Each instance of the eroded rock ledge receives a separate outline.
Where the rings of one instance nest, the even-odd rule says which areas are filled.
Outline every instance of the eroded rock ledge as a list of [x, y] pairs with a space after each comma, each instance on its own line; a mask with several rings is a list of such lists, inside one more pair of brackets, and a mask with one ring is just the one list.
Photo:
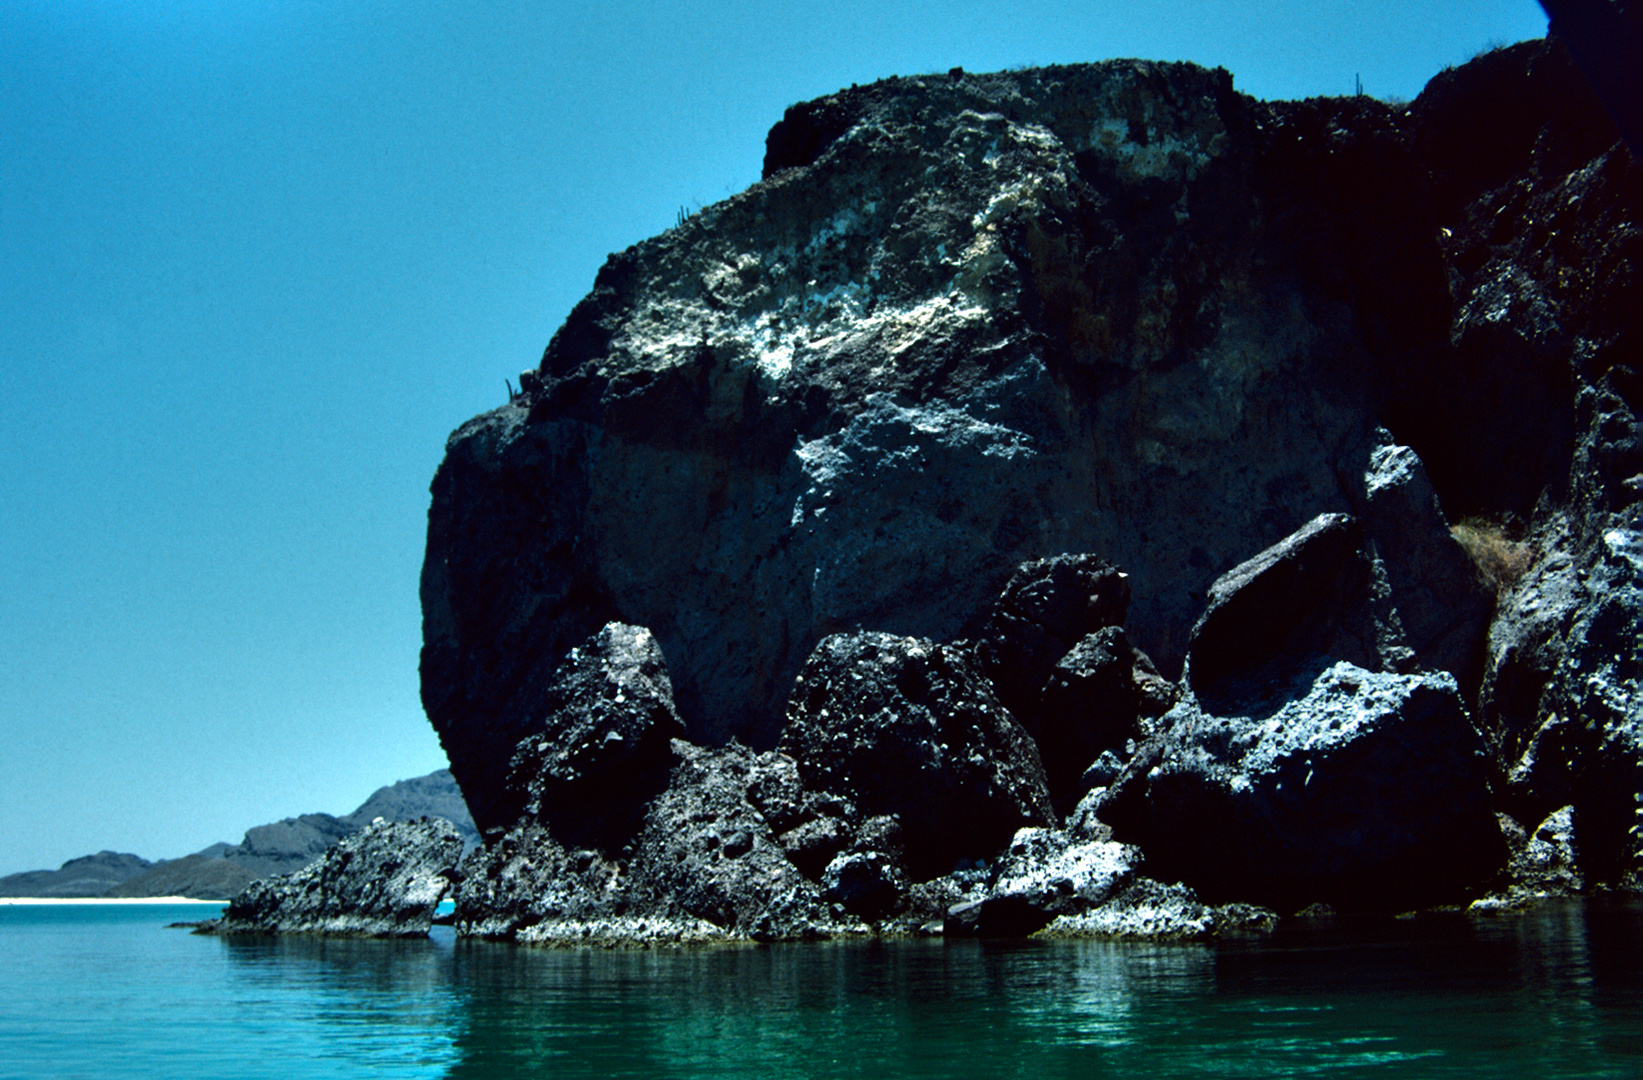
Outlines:
[[222, 934], [306, 933], [342, 936], [401, 937], [427, 936], [437, 907], [451, 886], [464, 846], [459, 830], [447, 820], [425, 818], [417, 822], [387, 822], [380, 818], [360, 832], [349, 835], [308, 866], [291, 873], [253, 882], [232, 901], [221, 918], [201, 925], [196, 932]]
[[1643, 443], [1638, 432], [1639, 170], [1559, 45], [1536, 41], [1440, 74], [1407, 109], [1360, 98], [1265, 104], [1237, 94], [1226, 72], [1139, 62], [890, 80], [792, 108], [770, 134], [764, 181], [610, 260], [509, 403], [459, 428], [435, 477], [423, 582], [422, 697], [488, 845], [463, 869], [456, 920], [466, 934], [540, 941], [799, 937], [893, 930], [1210, 933], [1258, 926], [1311, 905], [1385, 910], [1643, 882], [1643, 741], [1636, 642], [1643, 636]]

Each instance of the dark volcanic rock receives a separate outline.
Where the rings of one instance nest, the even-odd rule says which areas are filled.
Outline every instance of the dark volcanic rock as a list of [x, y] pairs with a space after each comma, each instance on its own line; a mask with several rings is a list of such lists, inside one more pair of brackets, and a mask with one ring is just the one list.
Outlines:
[[684, 732], [674, 709], [666, 663], [652, 635], [644, 629], [612, 622], [571, 653], [544, 696], [545, 713], [536, 733], [521, 741], [514, 752], [505, 786], [485, 803], [489, 815], [506, 812], [506, 818], [489, 817], [485, 828], [493, 831], [513, 822], [520, 812], [548, 823], [555, 837], [574, 846], [618, 847], [633, 837], [648, 802], [665, 786], [672, 763], [671, 741]]
[[1560, 805], [1570, 805], [1581, 838], [1580, 859], [1589, 881], [1638, 887], [1643, 881], [1643, 723], [1643, 669], [1637, 654], [1643, 631], [1643, 520], [1633, 526], [1605, 529], [1594, 549], [1572, 555], [1546, 533], [1541, 541], [1552, 549], [1508, 593], [1491, 635], [1489, 667], [1483, 694], [1484, 717], [1495, 720], [1494, 750], [1513, 815], [1533, 822]]
[[457, 897], [456, 924], [461, 933], [526, 942], [552, 943], [804, 938], [834, 933], [842, 927], [814, 884], [791, 863], [772, 833], [770, 822], [748, 794], [769, 787], [769, 774], [792, 774], [793, 764], [772, 753], [758, 755], [736, 746], [710, 751], [679, 741], [668, 787], [649, 805], [641, 831], [629, 850], [616, 854], [562, 845], [543, 824], [527, 819], [468, 862]]
[[[1099, 551], [1131, 574], [1131, 637], [1169, 673], [1178, 666], [1198, 599], [1216, 573], [1324, 510], [1345, 508], [1334, 460], [1361, 427], [1371, 365], [1342, 301], [1307, 291], [1311, 267], [1262, 246], [1261, 106], [1234, 93], [1226, 72], [1127, 61], [986, 76], [897, 79], [839, 97], [851, 126], [833, 138], [794, 137], [820, 154], [612, 259], [549, 346], [520, 399], [459, 429], [434, 482], [424, 583], [424, 701], [460, 776], [475, 747], [516, 743], [540, 711], [539, 694], [568, 650], [612, 618], [651, 628], [667, 656], [680, 712], [692, 740], [774, 745], [794, 676], [822, 636], [851, 626], [944, 640], [971, 626], [1022, 562], [1068, 552]], [[1421, 236], [1439, 286], [1432, 236]]]
[[462, 879], [455, 893], [454, 926], [464, 935], [503, 940], [531, 940], [589, 936], [615, 913], [626, 913], [614, 905], [623, 867], [594, 850], [568, 851], [539, 822], [521, 821], [516, 827], [469, 856], [462, 865]]
[[1188, 700], [1170, 713], [1171, 733], [1098, 805], [1097, 813], [1122, 838], [1147, 852], [1149, 872], [1166, 880], [1178, 878], [1216, 902], [1244, 899], [1290, 912], [1317, 901], [1339, 909], [1403, 909], [1459, 899], [1502, 867], [1506, 856], [1489, 800], [1484, 743], [1470, 722], [1452, 676], [1373, 673], [1340, 661], [1279, 693], [1277, 703], [1216, 715]]
[[945, 933], [956, 936], [1012, 937], [1032, 935], [1060, 915], [1078, 915], [1109, 900], [1131, 882], [1141, 855], [1136, 849], [1112, 842], [1080, 839], [1058, 830], [1032, 828], [1019, 831], [995, 867], [993, 881], [982, 899], [955, 906], [947, 913]]
[[1468, 696], [1476, 692], [1481, 673], [1484, 645], [1495, 599], [1481, 578], [1474, 563], [1452, 533], [1420, 459], [1411, 448], [1391, 444], [1389, 438], [1372, 452], [1365, 480], [1365, 522], [1385, 571], [1402, 637], [1421, 668], [1452, 672]]
[[1131, 597], [1126, 574], [1093, 555], [1055, 557], [1025, 564], [1014, 574], [996, 602], [978, 641], [977, 653], [1002, 702], [1030, 727], [1027, 717], [1037, 711], [1041, 692], [1054, 665], [1084, 637], [1106, 628], [1123, 626]]
[[232, 901], [221, 919], [201, 927], [202, 931], [221, 934], [264, 933], [306, 933], [382, 937], [425, 936], [431, 927], [435, 909], [449, 888], [462, 852], [462, 841], [454, 825], [439, 819], [414, 823], [377, 822], [341, 842], [314, 863], [295, 873], [255, 882]]
[[958, 647], [882, 633], [837, 634], [822, 641], [799, 677], [780, 749], [795, 760], [807, 788], [845, 798], [864, 815], [892, 815], [900, 824], [910, 877], [921, 880], [947, 873], [963, 858], [992, 858], [1021, 826], [1051, 823], [1053, 814], [1037, 749], [1021, 727], [999, 703], [969, 655]]
[[734, 935], [766, 939], [814, 936], [834, 928], [835, 921], [815, 886], [791, 862], [773, 836], [767, 819], [748, 797], [749, 788], [757, 786], [760, 772], [791, 769], [793, 764], [770, 752], [759, 756], [739, 746], [707, 751], [677, 742], [679, 759], [667, 789], [649, 810], [633, 863], [631, 893], [640, 906], [664, 915], [682, 915], [704, 920]]
[[1092, 633], [1078, 642], [1051, 670], [1035, 706], [1021, 721], [1039, 747], [1056, 812], [1065, 816], [1088, 790], [1084, 773], [1103, 753], [1122, 752], [1151, 733], [1154, 723], [1176, 702], [1177, 689], [1160, 675], [1147, 656], [1134, 648], [1121, 628], [1114, 626]]
[[[929, 899], [957, 858], [998, 852], [1018, 825], [1052, 821], [1042, 779], [1007, 705], [1053, 761], [1058, 804], [1076, 799], [1091, 749], [1103, 756], [1103, 813], [1132, 814], [1165, 747], [1149, 722], [1190, 653], [1190, 711], [1227, 723], [1363, 705], [1355, 693], [1324, 702], [1314, 677], [1345, 661], [1404, 704], [1340, 723], [1396, 732], [1410, 702], [1438, 717], [1432, 746], [1381, 739], [1447, 779], [1428, 794], [1473, 805], [1474, 746], [1453, 729], [1473, 688], [1501, 809], [1526, 822], [1570, 805], [1588, 882], [1639, 882], [1638, 572], [1643, 476], [1638, 349], [1643, 177], [1559, 44], [1534, 41], [1441, 74], [1408, 109], [1359, 97], [1264, 104], [1237, 94], [1226, 71], [1130, 61], [1003, 73], [892, 79], [793, 107], [771, 133], [763, 181], [609, 260], [508, 404], [459, 428], [434, 479], [423, 577], [422, 699], [482, 826], [511, 829], [529, 783], [506, 781], [519, 741], [541, 734], [570, 652], [610, 622], [649, 627], [666, 665], [682, 730], [698, 745], [788, 749], [803, 784], [759, 809], [786, 860], [839, 897], [871, 897], [873, 880]], [[1437, 860], [1386, 819], [1354, 850], [1282, 815], [1247, 824], [1270, 847], [1280, 820], [1303, 830], [1305, 857], [1283, 856], [1261, 896], [1306, 892], [1325, 879], [1374, 903], [1452, 893], [1494, 854]], [[879, 653], [827, 654], [876, 634], [928, 642], [974, 637], [1012, 652], [981, 676], [946, 645], [888, 664]], [[988, 633], [994, 602], [1019, 567], [1043, 559], [1047, 610]], [[1481, 592], [1446, 535], [1449, 523], [1496, 524], [1499, 572]], [[1141, 700], [1099, 721], [1066, 722], [1077, 698], [1114, 702], [1124, 667], [1116, 639], [1088, 639], [1123, 622]], [[1470, 838], [1476, 818], [1388, 788], [1392, 810]], [[537, 826], [629, 873], [625, 825], [589, 848], [566, 818]], [[1108, 572], [1079, 552], [1098, 552], [1128, 573], [1129, 612], [1078, 576]], [[895, 818], [901, 854], [863, 838], [869, 820]], [[1359, 871], [1315, 869], [1355, 850], [1366, 859]], [[796, 682], [805, 663], [824, 663], [824, 686]], [[1243, 879], [1221, 866], [1205, 894]], [[653, 773], [625, 810], [650, 805]], [[552, 735], [542, 754], [581, 752]], [[1393, 771], [1376, 756], [1371, 787]]]

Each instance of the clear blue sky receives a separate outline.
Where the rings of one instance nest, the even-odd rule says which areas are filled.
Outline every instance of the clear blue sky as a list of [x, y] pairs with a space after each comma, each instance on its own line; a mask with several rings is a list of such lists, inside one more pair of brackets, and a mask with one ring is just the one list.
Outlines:
[[679, 208], [717, 201], [758, 179], [766, 130], [794, 102], [894, 74], [1141, 57], [1226, 66], [1239, 89], [1267, 99], [1365, 91], [1410, 99], [1432, 74], [1485, 48], [1545, 33], [1535, 0], [1268, 3], [1066, 0], [756, 2], [260, 0], [6, 0], [0, 17], [0, 873], [51, 866], [103, 847], [173, 858], [287, 814], [350, 811], [377, 786], [445, 764], [417, 700], [418, 580], [429, 482], [451, 428], [504, 400], [504, 380], [531, 366], [607, 254], [671, 226]]

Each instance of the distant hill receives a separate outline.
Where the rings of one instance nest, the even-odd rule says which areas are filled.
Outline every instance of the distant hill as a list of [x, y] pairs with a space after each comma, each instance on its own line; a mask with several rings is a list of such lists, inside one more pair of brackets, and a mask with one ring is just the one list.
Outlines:
[[0, 877], [0, 896], [54, 898], [185, 896], [198, 899], [229, 899], [254, 880], [302, 868], [342, 839], [381, 817], [391, 821], [414, 820], [425, 816], [445, 818], [455, 824], [470, 848], [478, 844], [478, 833], [448, 769], [379, 788], [360, 807], [343, 817], [314, 812], [249, 829], [239, 844], [218, 843], [183, 858], [153, 862], [134, 855], [106, 851], [67, 861], [59, 870], [37, 870]]
[[155, 866], [150, 861], [133, 854], [105, 851], [69, 860], [56, 870], [38, 870], [19, 873], [0, 878], [0, 896], [50, 898], [76, 898], [100, 895]]

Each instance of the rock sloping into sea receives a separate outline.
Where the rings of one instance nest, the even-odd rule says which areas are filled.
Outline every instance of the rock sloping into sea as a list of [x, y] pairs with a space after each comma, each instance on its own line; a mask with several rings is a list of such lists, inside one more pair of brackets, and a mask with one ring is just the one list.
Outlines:
[[412, 822], [389, 822], [379, 819], [361, 831], [349, 836], [302, 870], [252, 883], [229, 904], [221, 919], [202, 925], [199, 931], [218, 934], [298, 933], [379, 937], [425, 937], [433, 923], [436, 908], [450, 889], [464, 848], [457, 827], [439, 818]]

